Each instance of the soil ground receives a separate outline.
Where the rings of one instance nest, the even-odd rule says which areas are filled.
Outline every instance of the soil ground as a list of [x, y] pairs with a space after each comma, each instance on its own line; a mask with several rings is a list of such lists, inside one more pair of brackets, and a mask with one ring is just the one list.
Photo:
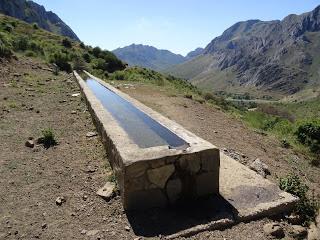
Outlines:
[[[48, 70], [48, 66], [38, 61], [20, 57], [18, 61], [0, 62], [0, 177], [0, 239], [139, 239], [137, 235], [159, 238], [162, 230], [177, 225], [172, 217], [172, 222], [160, 222], [162, 213], [157, 210], [140, 213], [139, 218], [124, 212], [119, 196], [107, 202], [95, 194], [97, 189], [103, 186], [112, 172], [99, 137], [86, 138], [86, 133], [95, 129], [82, 97], [71, 95], [80, 91], [71, 74], [60, 73], [57, 77]], [[219, 147], [240, 153], [242, 162], [246, 164], [257, 158], [269, 165], [271, 172], [270, 180], [274, 180], [291, 172], [297, 173], [313, 188], [318, 192], [320, 181], [317, 168], [312, 168], [290, 150], [281, 148], [279, 142], [274, 138], [257, 133], [245, 127], [241, 122], [218, 109], [181, 96], [168, 96], [167, 92], [156, 86], [138, 84], [133, 87], [121, 89], [142, 102], [181, 124], [188, 129]], [[264, 235], [262, 227], [270, 219], [263, 219], [257, 221], [239, 224], [229, 229], [221, 231], [203, 232], [191, 238], [195, 239], [269, 239]], [[59, 145], [46, 149], [41, 145], [36, 145], [34, 149], [24, 146], [30, 136], [36, 139], [41, 136], [41, 130], [52, 127]], [[56, 197], [64, 197], [66, 201], [60, 207], [56, 203]]]

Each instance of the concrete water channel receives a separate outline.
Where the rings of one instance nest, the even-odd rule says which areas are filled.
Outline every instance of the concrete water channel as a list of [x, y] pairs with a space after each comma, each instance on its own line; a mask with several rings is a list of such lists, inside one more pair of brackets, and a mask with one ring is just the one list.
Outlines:
[[107, 151], [108, 158], [115, 173], [119, 185], [124, 208], [128, 210], [137, 209], [144, 209], [152, 207], [163, 207], [184, 200], [196, 200], [197, 198], [219, 193], [219, 172], [220, 160], [219, 149], [208, 142], [198, 137], [181, 126], [156, 112], [101, 80], [87, 73], [84, 80], [75, 72], [80, 87], [86, 99], [95, 124]]
[[[133, 229], [137, 235], [152, 236], [164, 233], [169, 239], [181, 236], [189, 236], [202, 231], [224, 228], [242, 221], [248, 221], [289, 211], [294, 207], [298, 199], [290, 194], [281, 191], [277, 185], [259, 175], [240, 163], [220, 152], [217, 147], [190, 132], [175, 122], [170, 120], [98, 78], [86, 72], [83, 80], [75, 71], [74, 74], [86, 101], [94, 123], [104, 145], [111, 165], [115, 173], [120, 190], [122, 202], [125, 210], [148, 209], [154, 207], [163, 207], [176, 204], [185, 201], [194, 204], [180, 215], [173, 214], [177, 225], [168, 225], [172, 220], [172, 212], [165, 210], [161, 211], [163, 221], [150, 225], [145, 221], [146, 211], [140, 211], [140, 215], [136, 212], [130, 222]], [[195, 212], [201, 216], [195, 218], [191, 215]], [[147, 226], [141, 233], [141, 224]], [[203, 197], [209, 197], [206, 201], [202, 203]]]

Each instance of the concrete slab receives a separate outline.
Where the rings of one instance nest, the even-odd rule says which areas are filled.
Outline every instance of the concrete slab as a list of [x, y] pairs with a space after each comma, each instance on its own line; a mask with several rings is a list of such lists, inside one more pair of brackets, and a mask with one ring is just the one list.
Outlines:
[[251, 170], [242, 164], [224, 154], [220, 154], [221, 163], [220, 168], [220, 195], [233, 206], [236, 211], [235, 215], [236, 221], [246, 221], [268, 216], [274, 215], [291, 210], [299, 199], [290, 194], [280, 190], [276, 184], [264, 178], [252, 170]]

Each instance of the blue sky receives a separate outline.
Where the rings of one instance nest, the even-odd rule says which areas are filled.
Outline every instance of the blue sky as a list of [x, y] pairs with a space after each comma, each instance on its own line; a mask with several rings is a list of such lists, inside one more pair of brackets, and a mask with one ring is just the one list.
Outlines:
[[313, 10], [317, 5], [320, 5], [320, 0], [270, 0], [266, 1], [252, 0], [130, 0], [33, 0], [44, 6], [48, 9], [56, 13], [72, 28], [82, 41], [89, 45], [95, 46], [97, 45], [105, 49], [112, 50], [118, 47], [122, 47], [134, 43], [140, 43], [154, 46], [161, 49], [167, 49], [175, 53], [179, 53], [184, 55], [197, 47], [205, 47], [214, 37], [218, 36], [227, 28], [239, 21], [251, 19], [271, 20], [278, 19], [282, 19], [287, 15], [292, 13], [299, 14], [304, 12]]

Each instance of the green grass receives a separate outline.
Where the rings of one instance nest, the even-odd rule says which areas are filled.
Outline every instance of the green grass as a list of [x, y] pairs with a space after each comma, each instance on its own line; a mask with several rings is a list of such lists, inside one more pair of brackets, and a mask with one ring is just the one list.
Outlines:
[[[249, 127], [260, 130], [275, 136], [280, 140], [282, 147], [289, 148], [290, 146], [293, 150], [302, 154], [309, 158], [311, 163], [315, 165], [320, 163], [316, 160], [320, 158], [319, 145], [319, 133], [314, 131], [320, 128], [319, 113], [320, 115], [320, 99], [319, 98], [307, 101], [300, 103], [274, 103], [259, 105], [256, 111], [237, 111], [237, 114]], [[299, 132], [304, 131], [310, 124], [315, 127], [311, 128], [307, 128], [313, 133], [314, 137], [304, 142], [299, 137]], [[308, 133], [303, 132], [302, 135]]]

